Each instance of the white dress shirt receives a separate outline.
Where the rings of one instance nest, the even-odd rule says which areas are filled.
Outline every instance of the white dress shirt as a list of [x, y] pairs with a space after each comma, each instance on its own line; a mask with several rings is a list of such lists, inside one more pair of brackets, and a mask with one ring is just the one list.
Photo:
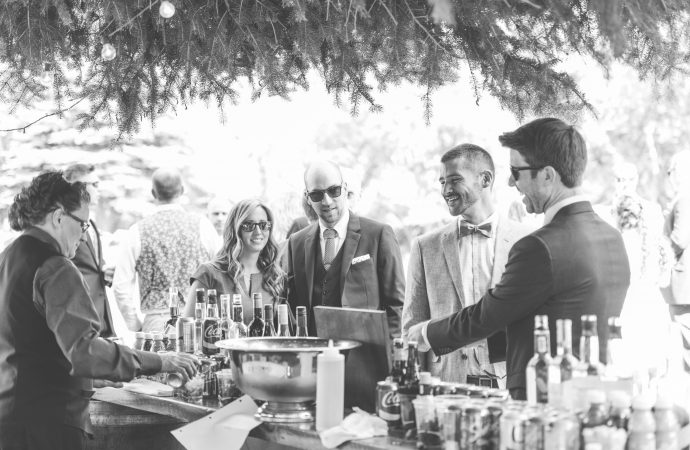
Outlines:
[[589, 201], [589, 198], [587, 196], [578, 194], [564, 199], [550, 206], [544, 213], [544, 226], [550, 223], [560, 209], [571, 204], [584, 201]]
[[[129, 329], [135, 331], [139, 329], [143, 320], [143, 316], [140, 310], [138, 289], [134, 289], [137, 285], [137, 277], [135, 266], [141, 252], [141, 241], [138, 223], [134, 223], [127, 232], [119, 246], [119, 252], [116, 263], [112, 288], [118, 306]], [[206, 217], [200, 215], [199, 229], [201, 244], [210, 256], [215, 255], [220, 247], [219, 237], [214, 227]], [[178, 204], [166, 204], [156, 206], [152, 214], [168, 210], [183, 210], [182, 206]]]

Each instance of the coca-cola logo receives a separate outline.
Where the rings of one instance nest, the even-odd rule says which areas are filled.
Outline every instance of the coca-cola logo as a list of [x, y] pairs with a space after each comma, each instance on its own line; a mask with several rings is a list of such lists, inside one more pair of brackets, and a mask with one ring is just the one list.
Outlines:
[[397, 391], [389, 391], [385, 393], [384, 393], [381, 399], [381, 406], [384, 407], [391, 407], [399, 405], [400, 401], [399, 402], [399, 397]]
[[209, 326], [205, 328], [204, 333], [204, 338], [210, 339], [211, 338], [220, 338], [221, 334], [221, 329], [217, 326]]

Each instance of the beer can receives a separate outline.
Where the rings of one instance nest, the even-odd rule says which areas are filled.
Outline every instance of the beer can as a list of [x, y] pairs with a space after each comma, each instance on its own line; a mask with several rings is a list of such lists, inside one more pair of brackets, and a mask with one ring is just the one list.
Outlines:
[[192, 320], [183, 322], [183, 350], [185, 353], [189, 353], [193, 354], [195, 351], [197, 346], [196, 343], [195, 322]]
[[388, 423], [389, 428], [395, 428], [400, 427], [401, 423], [400, 406], [400, 400], [398, 394], [398, 384], [390, 379], [386, 379], [385, 381], [379, 381], [376, 388], [377, 398], [377, 415]]

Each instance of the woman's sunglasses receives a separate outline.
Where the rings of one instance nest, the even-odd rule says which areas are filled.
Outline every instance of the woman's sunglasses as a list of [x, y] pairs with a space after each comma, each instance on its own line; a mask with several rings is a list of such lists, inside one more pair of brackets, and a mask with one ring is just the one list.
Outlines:
[[320, 202], [324, 199], [324, 194], [327, 193], [330, 198], [336, 198], [340, 196], [342, 192], [342, 185], [336, 185], [328, 188], [324, 190], [314, 190], [307, 193], [307, 195], [311, 201], [316, 202]]
[[272, 229], [272, 222], [262, 221], [255, 222], [247, 221], [242, 223], [239, 227], [241, 231], [246, 232], [252, 232], [258, 227], [261, 231], [270, 230]]

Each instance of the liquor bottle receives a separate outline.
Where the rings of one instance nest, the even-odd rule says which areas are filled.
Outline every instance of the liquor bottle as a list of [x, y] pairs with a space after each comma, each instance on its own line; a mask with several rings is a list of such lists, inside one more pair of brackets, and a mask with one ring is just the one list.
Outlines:
[[197, 299], [197, 303], [195, 305], [195, 311], [194, 322], [195, 336], [194, 340], [195, 346], [194, 353], [198, 354], [202, 353], [203, 327], [205, 314], [206, 316], [205, 307], [206, 303], [204, 302], [199, 303]]
[[404, 342], [402, 338], [393, 338], [393, 363], [390, 374], [392, 378], [398, 385], [402, 385], [404, 380], [406, 365], [406, 353], [404, 345]]
[[599, 344], [597, 328], [597, 315], [583, 315], [581, 318], [582, 324], [581, 328], [580, 347], [580, 364], [579, 371], [581, 376], [594, 376], [598, 377], [604, 374], [604, 367], [599, 360]]
[[626, 357], [626, 351], [622, 339], [622, 329], [620, 317], [610, 317], [608, 320], [607, 358], [605, 371], [607, 376], [614, 378], [632, 378], [632, 371]]
[[252, 320], [249, 325], [249, 337], [259, 337], [263, 336], [264, 329], [265, 325], [263, 318], [263, 310], [262, 297], [261, 293], [254, 293], [252, 296], [254, 316]]
[[544, 315], [535, 315], [534, 340], [535, 355], [528, 362], [526, 370], [526, 382], [527, 400], [529, 404], [548, 403], [548, 395], [549, 375], [559, 373], [549, 369], [552, 364], [552, 359], [550, 355], [550, 335], [548, 325], [548, 316]]
[[407, 355], [406, 370], [403, 379], [403, 384], [407, 387], [411, 388], [411, 390], [417, 391], [419, 383], [419, 365], [417, 347], [417, 341], [408, 341], [407, 350]]
[[307, 314], [306, 307], [302, 306], [298, 306], [296, 309], [296, 331], [295, 335], [298, 337], [308, 337]]
[[[199, 288], [197, 289], [196, 290], [196, 303], [195, 310], [196, 312], [196, 308], [200, 308], [202, 317], [201, 318], [202, 322], [206, 317], [206, 298], [205, 291], [203, 288]], [[201, 306], [197, 305], [201, 304]]]
[[291, 335], [289, 326], [288, 315], [288, 304], [279, 304], [278, 307], [278, 321], [279, 325], [278, 330], [278, 336], [283, 337], [290, 337]]
[[273, 304], [267, 304], [263, 306], [264, 308], [264, 324], [263, 337], [272, 337], [276, 336], [276, 333], [274, 323]]
[[[171, 351], [177, 351], [177, 323], [179, 316], [178, 292], [177, 288], [171, 287], [169, 290], [169, 305], [170, 317], [166, 322], [164, 329], [164, 334], [167, 341], [166, 344], [166, 348], [174, 350]], [[172, 333], [176, 335], [174, 340], [171, 340]]]
[[[572, 400], [563, 397], [564, 393], [562, 383], [563, 383], [573, 378], [573, 374], [579, 365], [579, 360], [572, 353], [572, 321], [569, 319], [558, 319], [556, 322], [557, 333], [556, 338], [557, 342], [556, 355], [552, 360], [550, 368], [548, 394], [548, 403], [558, 407], [568, 407]], [[552, 375], [551, 377], [551, 372], [559, 372]]]
[[243, 307], [241, 301], [241, 296], [237, 295], [239, 298], [236, 298], [237, 302], [233, 302], [233, 336], [230, 338], [244, 338], [248, 337], [249, 331], [247, 326], [244, 322], [243, 313]]
[[220, 324], [220, 339], [230, 339], [230, 331], [232, 322], [230, 306], [230, 294], [221, 294], [220, 297], [220, 317], [221, 315]]
[[220, 319], [218, 316], [218, 309], [216, 301], [216, 294], [215, 290], [208, 290], [208, 301], [207, 316], [203, 323], [203, 335], [202, 350], [204, 354], [208, 356], [218, 354], [220, 350], [215, 344], [220, 339]]

